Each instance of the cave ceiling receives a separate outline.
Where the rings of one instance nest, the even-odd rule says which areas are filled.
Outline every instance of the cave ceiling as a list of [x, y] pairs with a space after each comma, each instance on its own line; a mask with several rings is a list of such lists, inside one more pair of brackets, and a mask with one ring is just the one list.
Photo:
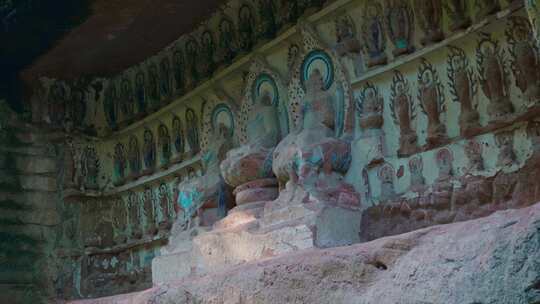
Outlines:
[[93, 0], [90, 4], [90, 14], [86, 20], [69, 31], [48, 50], [23, 70], [21, 75], [25, 81], [30, 81], [42, 76], [68, 80], [72, 80], [84, 76], [110, 76], [138, 63], [155, 54], [185, 33], [189, 32], [206, 19], [223, 4], [225, 0]]

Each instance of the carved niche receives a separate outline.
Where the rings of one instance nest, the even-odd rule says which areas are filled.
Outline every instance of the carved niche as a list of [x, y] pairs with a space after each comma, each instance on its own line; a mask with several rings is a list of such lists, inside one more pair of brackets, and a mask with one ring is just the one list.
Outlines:
[[425, 179], [423, 175], [423, 161], [421, 156], [414, 156], [409, 160], [408, 165], [410, 172], [411, 186], [410, 191], [422, 193], [426, 190]]
[[431, 147], [439, 145], [447, 140], [446, 127], [439, 116], [445, 111], [443, 87], [439, 80], [437, 73], [431, 64], [425, 59], [422, 60], [418, 73], [418, 98], [420, 102], [421, 108], [428, 118], [427, 141], [427, 145]]
[[170, 63], [169, 58], [166, 56], [161, 59], [160, 64], [160, 76], [159, 74], [160, 90], [161, 96], [166, 97], [170, 97], [171, 93], [171, 84], [170, 67]]
[[185, 71], [185, 65], [184, 54], [180, 48], [178, 48], [178, 49], [174, 51], [173, 57], [174, 71], [175, 89], [177, 94], [181, 95], [184, 92], [186, 84]]
[[185, 151], [185, 139], [183, 127], [182, 122], [179, 117], [175, 116], [174, 115], [172, 122], [172, 126], [173, 138], [172, 138], [176, 156], [173, 160], [173, 163], [177, 163], [182, 162]]
[[190, 147], [190, 151], [192, 156], [196, 155], [200, 150], [199, 128], [199, 124], [198, 119], [194, 110], [190, 108], [187, 108], [185, 114], [185, 118], [187, 129], [187, 140]]
[[48, 101], [48, 114], [50, 122], [54, 126], [63, 126], [64, 120], [66, 113], [66, 102], [67, 98], [66, 93], [66, 89], [63, 84], [57, 81], [49, 88]]
[[424, 33], [424, 36], [421, 40], [421, 44], [426, 45], [440, 41], [444, 39], [443, 26], [443, 15], [442, 0], [415, 0], [415, 10], [417, 13], [417, 19], [420, 26]]
[[438, 150], [435, 156], [435, 160], [438, 168], [438, 178], [433, 186], [433, 190], [431, 194], [432, 203], [435, 207], [445, 209], [450, 208], [453, 192], [454, 187], [452, 181], [454, 175], [453, 166], [454, 157], [452, 151], [447, 148], [443, 148]]
[[146, 187], [143, 192], [140, 196], [143, 214], [146, 222], [145, 229], [145, 234], [152, 236], [157, 233], [156, 221], [155, 206], [158, 206], [155, 202], [155, 197], [153, 191], [150, 187]]
[[151, 63], [149, 66], [147, 71], [148, 75], [148, 96], [150, 100], [150, 111], [154, 111], [158, 109], [160, 105], [161, 97], [159, 87], [159, 75], [157, 67], [155, 63]]
[[170, 139], [168, 128], [163, 124], [161, 124], [158, 128], [158, 141], [160, 156], [160, 163], [162, 167], [167, 167], [169, 164], [171, 157], [172, 152], [171, 151], [171, 137]]
[[477, 51], [476, 49], [479, 80], [483, 91], [490, 101], [489, 112], [492, 120], [499, 120], [514, 112], [514, 108], [509, 97], [509, 85], [507, 73], [504, 61], [504, 54], [497, 41], [493, 40], [488, 34], [482, 34], [482, 38], [478, 43]]
[[412, 127], [412, 123], [416, 116], [415, 106], [410, 95], [409, 83], [399, 71], [395, 70], [393, 80], [391, 87], [391, 102], [390, 107], [392, 116], [396, 125], [400, 127], [400, 147], [398, 151], [398, 156], [404, 156], [412, 154], [417, 150], [417, 136]]
[[273, 0], [259, 0], [259, 13], [260, 17], [259, 22], [259, 34], [260, 38], [264, 40], [269, 39], [273, 39], [277, 33], [276, 10], [275, 5]]
[[215, 58], [214, 58], [216, 50], [213, 33], [209, 30], [205, 30], [201, 36], [201, 54], [198, 55], [203, 57], [198, 61], [200, 65], [201, 73], [205, 78], [210, 77], [216, 68], [215, 62]]
[[531, 26], [527, 18], [514, 16], [509, 19], [509, 24], [506, 31], [507, 40], [510, 46], [509, 51], [511, 58], [511, 68], [514, 75], [516, 85], [524, 95], [529, 105], [536, 105], [540, 98], [540, 68], [538, 51]]
[[145, 76], [143, 72], [142, 71], [138, 71], [136, 75], [135, 86], [136, 84], [136, 97], [138, 109], [138, 115], [139, 117], [144, 116], [147, 112], [146, 86], [145, 81]]
[[336, 38], [337, 45], [336, 47], [337, 51], [340, 56], [344, 56], [351, 53], [358, 53], [360, 50], [360, 43], [356, 37], [356, 29], [353, 19], [348, 15], [342, 15], [335, 19], [334, 22]]
[[223, 63], [228, 64], [232, 62], [236, 55], [237, 49], [235, 32], [236, 32], [233, 21], [227, 17], [223, 16], [219, 24], [219, 40], [220, 58]]
[[111, 81], [105, 91], [105, 94], [103, 102], [103, 108], [105, 115], [106, 120], [109, 126], [113, 131], [118, 129], [117, 121], [118, 117], [118, 102], [117, 89], [114, 81]]
[[140, 176], [141, 172], [141, 162], [139, 146], [137, 138], [135, 136], [131, 136], [129, 142], [128, 159], [129, 163], [130, 175], [130, 179], [134, 179]]
[[254, 30], [255, 26], [252, 7], [248, 4], [244, 4], [239, 8], [238, 17], [239, 27], [238, 29], [239, 33], [239, 37], [240, 49], [244, 52], [250, 52], [254, 45], [255, 35], [255, 31]]
[[127, 205], [131, 236], [132, 239], [140, 239], [142, 236], [142, 229], [141, 218], [140, 214], [141, 214], [139, 207], [139, 202], [137, 198], [137, 194], [134, 192], [129, 192], [128, 197]]
[[474, 170], [479, 171], [484, 170], [484, 162], [482, 154], [483, 153], [482, 144], [477, 141], [478, 140], [473, 139], [471, 140], [470, 140], [465, 144], [464, 149], [466, 155], [469, 161], [469, 170]]
[[371, 67], [387, 64], [386, 45], [386, 37], [384, 27], [384, 18], [382, 5], [376, 1], [366, 1], [364, 12], [362, 27], [362, 36], [364, 44], [364, 51], [367, 55], [367, 66]]
[[159, 207], [161, 211], [161, 218], [158, 226], [160, 230], [169, 230], [172, 226], [172, 219], [174, 218], [172, 214], [175, 210], [171, 210], [171, 199], [168, 187], [164, 182], [159, 187], [158, 197], [159, 201]]
[[119, 197], [114, 200], [113, 205], [112, 213], [113, 219], [113, 226], [115, 231], [114, 234], [114, 240], [116, 244], [122, 244], [126, 242], [126, 232], [128, 223], [127, 222], [128, 215], [127, 212], [127, 207], [123, 199]]
[[386, 24], [388, 35], [394, 46], [393, 55], [398, 56], [408, 54], [414, 51], [413, 39], [414, 31], [414, 16], [412, 8], [407, 0], [387, 0], [385, 7], [386, 9]]
[[396, 196], [394, 181], [395, 169], [389, 164], [385, 163], [379, 168], [378, 175], [379, 179], [381, 183], [381, 191], [380, 198], [381, 202], [385, 202], [393, 200]]
[[185, 52], [187, 67], [188, 74], [187, 81], [187, 88], [193, 88], [199, 83], [200, 79], [200, 75], [198, 63], [200, 58], [200, 54], [199, 46], [196, 39], [193, 37], [189, 37], [185, 43]]
[[143, 172], [144, 175], [152, 174], [154, 171], [156, 163], [156, 149], [154, 137], [152, 131], [149, 129], [145, 129], [143, 136], [143, 157], [145, 168]]
[[461, 108], [460, 119], [460, 124], [461, 134], [464, 136], [470, 136], [473, 131], [480, 127], [479, 120], [479, 114], [477, 110], [477, 106], [472, 102], [476, 93], [476, 84], [474, 80], [472, 69], [470, 67], [469, 61], [463, 50], [457, 47], [449, 46], [449, 54], [447, 62], [447, 66], [450, 92], [452, 95], [454, 102], [458, 102]]
[[114, 171], [116, 178], [116, 183], [114, 184], [118, 185], [122, 184], [125, 178], [126, 178], [127, 160], [125, 149], [124, 145], [120, 143], [117, 143], [114, 150]]
[[517, 158], [514, 149], [514, 138], [513, 131], [503, 131], [494, 135], [495, 137], [495, 141], [499, 149], [497, 165], [503, 167], [512, 165], [516, 162]]
[[357, 109], [360, 115], [359, 123], [362, 129], [381, 129], [384, 123], [383, 116], [384, 99], [380, 93], [378, 88], [368, 81], [363, 88], [360, 93], [359, 100], [361, 102], [357, 102]]
[[135, 101], [133, 95], [132, 84], [129, 78], [125, 77], [122, 81], [121, 87], [121, 91], [122, 99], [120, 108], [121, 108], [122, 113], [124, 116], [124, 120], [131, 121], [133, 117], [134, 113], [134, 109]]
[[365, 167], [362, 171], [362, 177], [364, 189], [364, 198], [366, 202], [371, 202], [372, 200], [372, 195], [368, 172], [366, 168]]
[[98, 181], [99, 170], [100, 166], [100, 162], [96, 151], [94, 147], [88, 146], [84, 151], [81, 160], [81, 164], [82, 174], [84, 177], [84, 183], [85, 189], [92, 190], [96, 190], [99, 188]]
[[468, 0], [453, 0], [449, 1], [444, 1], [444, 6], [449, 16], [450, 20], [450, 31], [455, 31], [469, 27], [471, 24], [471, 20], [468, 14]]
[[475, 0], [474, 6], [475, 6], [477, 12], [476, 14], [476, 18], [483, 18], [493, 14], [499, 11], [500, 7], [499, 0]]

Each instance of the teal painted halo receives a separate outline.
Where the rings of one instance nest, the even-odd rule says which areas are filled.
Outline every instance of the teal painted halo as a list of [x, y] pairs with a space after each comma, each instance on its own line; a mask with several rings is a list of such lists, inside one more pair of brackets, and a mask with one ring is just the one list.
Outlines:
[[328, 90], [334, 82], [334, 66], [332, 60], [329, 55], [325, 52], [320, 50], [314, 50], [309, 53], [305, 58], [302, 64], [301, 69], [301, 77], [302, 85], [305, 89], [305, 84], [313, 70], [318, 69], [323, 77], [324, 85], [324, 90]]
[[274, 79], [269, 74], [263, 73], [258, 76], [255, 81], [252, 88], [252, 104], [255, 104], [256, 100], [265, 92], [269, 92], [271, 99], [273, 105], [276, 106], [279, 101], [279, 93], [277, 85]]
[[222, 103], [218, 105], [213, 109], [212, 114], [212, 128], [215, 129], [218, 125], [221, 121], [222, 122], [228, 127], [230, 131], [230, 135], [232, 136], [234, 132], [234, 118], [233, 114], [231, 110], [227, 105]]

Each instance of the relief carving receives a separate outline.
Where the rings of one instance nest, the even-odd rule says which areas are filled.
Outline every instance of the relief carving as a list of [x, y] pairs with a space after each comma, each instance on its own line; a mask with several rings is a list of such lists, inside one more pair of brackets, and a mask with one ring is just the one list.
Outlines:
[[479, 114], [477, 110], [477, 106], [472, 102], [476, 93], [476, 84], [474, 80], [472, 69], [470, 67], [469, 61], [463, 50], [457, 47], [449, 46], [449, 56], [447, 62], [447, 66], [449, 82], [450, 92], [452, 94], [454, 102], [458, 102], [461, 108], [460, 121], [460, 127], [462, 136], [467, 136], [471, 135], [471, 131], [480, 127], [479, 120]]
[[418, 98], [420, 102], [421, 108], [428, 118], [427, 141], [427, 145], [431, 147], [439, 145], [447, 140], [446, 127], [441, 121], [440, 115], [445, 111], [443, 87], [438, 78], [437, 73], [431, 64], [427, 60], [423, 59], [418, 73]]
[[414, 51], [413, 41], [414, 29], [414, 17], [412, 9], [407, 0], [388, 0], [386, 3], [386, 22], [387, 32], [390, 39], [394, 46], [393, 55], [398, 56], [408, 54]]
[[426, 45], [444, 40], [443, 25], [442, 21], [443, 17], [443, 12], [441, 0], [415, 0], [415, 7], [417, 14], [417, 18], [420, 26], [424, 33], [424, 37], [421, 39], [421, 44]]
[[449, 16], [451, 21], [450, 26], [450, 31], [454, 32], [455, 31], [469, 27], [471, 24], [471, 20], [468, 14], [467, 0], [453, 0], [449, 1], [445, 1], [444, 6]]
[[412, 122], [416, 116], [415, 106], [410, 95], [409, 83], [397, 69], [394, 73], [393, 82], [391, 86], [391, 113], [395, 123], [400, 129], [400, 147], [398, 151], [398, 156], [404, 156], [412, 154], [417, 150], [417, 136], [412, 127]]
[[387, 64], [386, 45], [386, 37], [384, 27], [384, 21], [383, 8], [381, 4], [375, 1], [367, 1], [364, 12], [362, 28], [362, 36], [364, 44], [364, 50], [367, 55], [367, 66], [372, 67]]
[[479, 70], [479, 80], [483, 91], [490, 101], [490, 105], [488, 111], [492, 120], [497, 120], [506, 117], [514, 112], [514, 107], [509, 98], [508, 74], [504, 62], [504, 54], [497, 41], [493, 40], [488, 34], [482, 34], [483, 38], [479, 41], [477, 49], [477, 62]]
[[504, 131], [499, 133], [495, 134], [495, 139], [496, 143], [500, 150], [499, 151], [497, 165], [502, 167], [509, 166], [513, 165], [516, 161], [516, 155], [514, 151], [514, 137], [512, 131]]
[[527, 18], [519, 17], [511, 17], [506, 33], [507, 38], [509, 45], [509, 51], [511, 58], [511, 68], [515, 78], [516, 85], [524, 95], [529, 105], [536, 105], [540, 98], [540, 68], [538, 51], [530, 24]]

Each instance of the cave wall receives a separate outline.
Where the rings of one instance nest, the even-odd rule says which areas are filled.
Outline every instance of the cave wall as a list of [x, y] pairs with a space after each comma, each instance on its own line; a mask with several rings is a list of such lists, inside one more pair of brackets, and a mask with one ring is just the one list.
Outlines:
[[[213, 151], [216, 131], [233, 148], [245, 142], [249, 127], [247, 119], [257, 96], [268, 92], [280, 114], [281, 138], [296, 129], [306, 94], [304, 83], [312, 69], [319, 69], [323, 75], [325, 90], [332, 99], [336, 110], [337, 136], [352, 136], [352, 166], [345, 178], [362, 197], [361, 239], [369, 240], [433, 225], [481, 217], [500, 209], [526, 206], [539, 199], [536, 164], [539, 130], [538, 51], [528, 13], [521, 1], [428, 1], [387, 1], [382, 5], [369, 1], [332, 1], [319, 10], [315, 0], [305, 14], [295, 13], [293, 2], [245, 4], [235, 1], [193, 33], [185, 36], [159, 54], [111, 79], [87, 79], [74, 83], [44, 78], [42, 90], [35, 98], [33, 122], [49, 124], [70, 134], [61, 158], [63, 175], [61, 195], [67, 207], [62, 224], [65, 238], [57, 250], [62, 259], [63, 294], [67, 297], [91, 297], [142, 289], [150, 286], [150, 261], [167, 241], [173, 219], [180, 216], [176, 189], [179, 183], [205, 174], [207, 159], [224, 151]], [[200, 45], [196, 56], [188, 57], [186, 53], [195, 44]], [[534, 5], [530, 2], [530, 15], [535, 16]], [[422, 9], [429, 2], [434, 10]], [[214, 42], [201, 47], [212, 36]], [[236, 30], [226, 31], [231, 22]]]

